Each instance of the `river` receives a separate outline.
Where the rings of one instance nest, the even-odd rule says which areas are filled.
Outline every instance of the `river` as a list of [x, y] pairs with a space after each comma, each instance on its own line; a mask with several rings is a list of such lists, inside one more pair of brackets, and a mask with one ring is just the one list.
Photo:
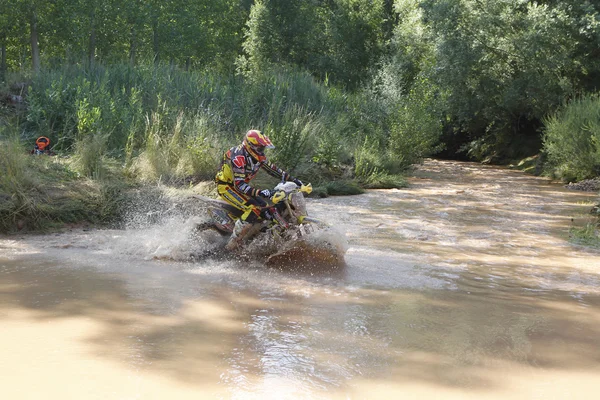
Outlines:
[[310, 214], [334, 224], [338, 243], [347, 245], [344, 265], [325, 268], [269, 268], [259, 263], [221, 260], [186, 261], [184, 255], [190, 250], [189, 223], [179, 219], [142, 229], [78, 231], [40, 236], [27, 235], [0, 237], [0, 395], [6, 399], [441, 399], [596, 399], [600, 390], [600, 252], [568, 243], [569, 227], [583, 223], [597, 195], [567, 190], [559, 184], [511, 170], [468, 163], [429, 160], [415, 171], [406, 190], [372, 190], [360, 196], [307, 199]]

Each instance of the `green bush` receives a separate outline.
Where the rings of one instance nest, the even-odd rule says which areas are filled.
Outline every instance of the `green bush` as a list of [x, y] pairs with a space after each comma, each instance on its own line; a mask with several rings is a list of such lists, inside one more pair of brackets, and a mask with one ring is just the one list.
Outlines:
[[355, 151], [354, 174], [359, 180], [366, 181], [372, 176], [380, 172], [385, 169], [383, 165], [384, 159], [381, 155], [380, 151], [380, 147], [377, 141], [372, 140], [368, 137], [366, 137], [363, 142], [362, 146], [356, 149]]
[[574, 243], [580, 245], [596, 248], [600, 248], [600, 225], [596, 222], [591, 222], [582, 227], [572, 227], [570, 230], [570, 240]]
[[325, 186], [328, 195], [334, 196], [353, 195], [361, 194], [366, 191], [356, 182], [352, 181], [343, 180], [341, 181], [333, 181], [326, 184]]
[[600, 94], [588, 94], [579, 97], [564, 105], [562, 109], [548, 117], [545, 121], [545, 130], [543, 138], [543, 145], [552, 174], [566, 181], [580, 180], [600, 175]]
[[26, 152], [22, 144], [13, 130], [8, 127], [0, 127], [0, 227], [0, 231], [7, 231], [12, 229], [19, 224], [23, 217], [29, 215], [38, 215], [40, 212], [35, 202], [29, 193], [33, 185], [33, 181], [31, 176], [28, 172], [28, 157], [31, 158]]
[[[437, 122], [432, 111], [432, 98], [425, 89], [412, 94], [399, 106], [380, 103], [380, 99], [371, 92], [348, 93], [338, 88], [324, 85], [305, 72], [285, 67], [275, 67], [253, 74], [251, 79], [240, 76], [220, 76], [208, 71], [184, 71], [169, 65], [142, 65], [135, 68], [124, 65], [91, 68], [71, 67], [41, 73], [35, 77], [28, 95], [27, 121], [24, 126], [28, 141], [42, 134], [51, 138], [55, 150], [66, 154], [75, 153], [76, 167], [82, 175], [102, 178], [102, 164], [109, 158], [121, 160], [130, 174], [146, 181], [180, 182], [191, 177], [195, 179], [212, 179], [223, 151], [241, 142], [243, 133], [252, 128], [261, 130], [271, 137], [276, 147], [269, 157], [283, 168], [297, 175], [337, 179], [352, 179], [355, 172], [360, 182], [369, 182], [369, 175], [382, 176], [399, 172], [413, 162], [432, 152], [437, 131]], [[363, 149], [366, 140], [369, 147]]]
[[413, 164], [420, 162], [425, 157], [440, 151], [442, 147], [439, 143], [442, 131], [441, 119], [439, 115], [435, 90], [426, 79], [416, 82], [408, 94], [399, 100], [396, 111], [393, 115], [389, 148], [390, 154], [388, 170], [395, 172], [401, 171]]

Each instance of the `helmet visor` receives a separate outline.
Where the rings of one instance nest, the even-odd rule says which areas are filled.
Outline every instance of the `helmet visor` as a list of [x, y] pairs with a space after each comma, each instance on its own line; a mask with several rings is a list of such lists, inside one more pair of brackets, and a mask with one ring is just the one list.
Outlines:
[[251, 145], [252, 148], [258, 155], [263, 156], [264, 154], [265, 146], [255, 145]]

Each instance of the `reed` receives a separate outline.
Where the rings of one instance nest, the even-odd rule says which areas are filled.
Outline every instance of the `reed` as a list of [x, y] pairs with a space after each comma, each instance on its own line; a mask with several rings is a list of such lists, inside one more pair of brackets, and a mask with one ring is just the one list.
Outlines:
[[[398, 108], [397, 104], [385, 102], [368, 92], [348, 93], [338, 88], [320, 83], [304, 71], [286, 68], [277, 68], [254, 74], [251, 80], [242, 76], [220, 75], [211, 71], [184, 71], [174, 66], [162, 64], [133, 67], [126, 65], [98, 66], [92, 69], [72, 66], [39, 74], [34, 80], [28, 96], [29, 107], [25, 129], [31, 136], [43, 134], [50, 137], [57, 151], [76, 155], [79, 171], [88, 176], [102, 176], [102, 164], [108, 155], [123, 162], [129, 174], [147, 182], [164, 181], [179, 182], [192, 176], [196, 179], [210, 179], [224, 150], [241, 142], [243, 133], [252, 128], [264, 131], [274, 141], [276, 148], [270, 155], [280, 166], [295, 173], [318, 179], [357, 179], [358, 183], [373, 185], [377, 180], [387, 187], [393, 179], [385, 176], [399, 174], [412, 163], [418, 162], [434, 148], [438, 125], [427, 113], [427, 104], [418, 104], [411, 108]], [[403, 100], [406, 106], [414, 103], [412, 98]], [[349, 171], [356, 176], [344, 176]]]
[[545, 130], [543, 138], [543, 148], [547, 156], [549, 172], [553, 175], [566, 181], [575, 181], [600, 176], [600, 94], [588, 94], [576, 98], [564, 105], [562, 109], [551, 115], [545, 121]]
[[585, 226], [581, 227], [572, 227], [570, 230], [570, 239], [573, 243], [590, 247], [596, 248], [600, 248], [600, 223], [596, 221], [592, 222], [588, 222]]
[[25, 152], [18, 139], [18, 137], [11, 132], [7, 132], [7, 128], [3, 128], [0, 132], [0, 174], [0, 229], [5, 230], [16, 225], [23, 213], [27, 213], [33, 206], [26, 193], [26, 189], [29, 183], [29, 178], [26, 173], [25, 164]]
[[[99, 224], [111, 222], [118, 219], [120, 203], [125, 185], [120, 179], [104, 179], [115, 175], [118, 166], [104, 156], [101, 170], [92, 160], [98, 161], [95, 151], [91, 152], [79, 150], [70, 157], [65, 157], [30, 154], [25, 142], [20, 139], [21, 126], [8, 124], [0, 127], [0, 195], [0, 232], [10, 232], [24, 230], [38, 231], [53, 227], [61, 226], [66, 223], [80, 223], [85, 222]], [[79, 163], [86, 159], [89, 173], [83, 174]]]

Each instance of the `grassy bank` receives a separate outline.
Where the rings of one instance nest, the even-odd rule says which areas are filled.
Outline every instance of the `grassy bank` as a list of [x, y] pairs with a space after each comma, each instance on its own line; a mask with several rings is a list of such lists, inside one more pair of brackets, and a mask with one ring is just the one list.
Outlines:
[[[367, 92], [350, 93], [320, 83], [306, 73], [293, 70], [272, 70], [249, 79], [241, 76], [222, 76], [209, 72], [185, 71], [169, 66], [142, 66], [135, 68], [118, 66], [92, 68], [68, 67], [39, 74], [32, 81], [26, 96], [27, 109], [22, 122], [23, 139], [31, 141], [39, 135], [49, 136], [57, 151], [69, 154], [90, 151], [100, 159], [105, 155], [122, 160], [136, 177], [148, 181], [159, 179], [166, 181], [185, 179], [192, 176], [202, 180], [212, 177], [222, 151], [240, 142], [242, 133], [251, 128], [258, 128], [269, 136], [278, 147], [269, 156], [279, 165], [312, 181], [323, 177], [328, 180], [353, 179], [372, 183], [386, 175], [397, 174], [426, 155], [435, 144], [435, 137], [424, 136], [406, 140], [406, 124], [414, 126], [415, 122], [393, 105], [386, 105]], [[97, 173], [93, 163], [88, 166], [88, 173]]]
[[0, 139], [0, 170], [7, 172], [0, 176], [0, 233], [27, 232], [48, 232], [66, 228], [91, 226], [100, 227], [120, 227], [126, 224], [132, 210], [149, 217], [154, 214], [160, 214], [173, 203], [168, 199], [188, 195], [192, 193], [210, 195], [214, 190], [212, 182], [201, 182], [195, 185], [184, 185], [170, 186], [159, 183], [148, 184], [130, 177], [123, 165], [114, 160], [107, 159], [103, 160], [102, 175], [89, 176], [84, 173], [85, 167], [79, 156], [63, 156], [31, 155], [21, 141], [13, 137]]
[[0, 176], [0, 231], [7, 232], [18, 230], [47, 230], [71, 224], [102, 224], [112, 222], [118, 218], [122, 189], [126, 187], [121, 180], [96, 180], [82, 177], [74, 167], [73, 160], [56, 157], [28, 155], [22, 144], [14, 138], [0, 141], [0, 168], [7, 173]]
[[[0, 118], [0, 231], [51, 229], [66, 224], [112, 224], [120, 221], [130, 191], [141, 188], [175, 187], [188, 188], [200, 182], [212, 180], [224, 151], [240, 142], [244, 131], [250, 128], [258, 128], [271, 137], [277, 148], [268, 155], [278, 165], [304, 180], [312, 182], [317, 196], [358, 194], [369, 188], [396, 188], [406, 186], [402, 171], [424, 157], [434, 143], [430, 137], [400, 141], [398, 128], [401, 117], [389, 105], [384, 107], [368, 93], [347, 93], [317, 82], [307, 74], [296, 71], [272, 71], [249, 81], [237, 76], [224, 77], [205, 72], [185, 72], [169, 66], [142, 66], [134, 69], [127, 66], [93, 68], [70, 67], [41, 73], [31, 80], [9, 84], [4, 88], [17, 87], [24, 100], [18, 104], [2, 104]], [[33, 156], [28, 153], [38, 136], [49, 136], [56, 156]]]
[[[132, 169], [115, 159], [104, 157], [100, 160], [96, 160], [95, 171], [102, 171], [91, 174], [89, 169], [90, 161], [84, 159], [86, 153], [66, 156], [31, 155], [28, 148], [17, 136], [0, 138], [0, 168], [4, 173], [0, 177], [0, 233], [25, 232], [47, 232], [72, 227], [96, 226], [121, 227], [127, 220], [129, 211], [134, 207], [138, 213], [142, 207], [144, 215], [159, 214], [169, 207], [165, 202], [166, 198], [175, 198], [195, 194], [215, 196], [216, 192], [213, 182], [200, 180], [172, 182], [150, 181], [134, 176]], [[313, 196], [346, 195], [364, 193], [364, 188], [355, 180], [339, 180], [318, 183]], [[265, 174], [260, 174], [256, 184], [267, 186], [276, 183]], [[405, 183], [398, 176], [393, 184], [397, 187]]]
[[[590, 210], [589, 215], [585, 217], [588, 221], [585, 226], [575, 227], [571, 227], [569, 231], [569, 238], [572, 243], [579, 245], [600, 249], [600, 195], [597, 200], [597, 204], [590, 204]], [[544, 162], [545, 155], [541, 154], [519, 160], [509, 165], [510, 168], [522, 171], [526, 173], [538, 176], [543, 175], [554, 179], [558, 178], [553, 172], [553, 165]], [[595, 184], [589, 186], [590, 180], [583, 180], [574, 185], [580, 190], [591, 190], [585, 186], [596, 187]]]
[[590, 222], [583, 227], [577, 227], [571, 228], [570, 232], [570, 240], [574, 243], [578, 245], [600, 249], [600, 222], [594, 221], [595, 222]]

